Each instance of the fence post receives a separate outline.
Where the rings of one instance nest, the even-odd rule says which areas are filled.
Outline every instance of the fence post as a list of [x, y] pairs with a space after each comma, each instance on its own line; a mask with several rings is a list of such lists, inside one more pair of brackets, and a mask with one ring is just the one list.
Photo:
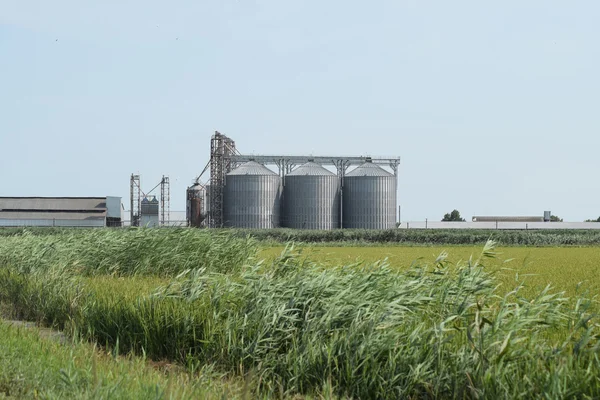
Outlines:
[[425, 224], [425, 229], [429, 228], [428, 227], [428, 220], [426, 217]]

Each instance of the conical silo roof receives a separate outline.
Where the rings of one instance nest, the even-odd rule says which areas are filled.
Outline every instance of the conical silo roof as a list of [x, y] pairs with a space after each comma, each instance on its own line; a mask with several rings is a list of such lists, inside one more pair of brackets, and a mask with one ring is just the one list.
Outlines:
[[152, 196], [145, 196], [142, 200], [141, 202], [145, 204], [158, 204], [159, 202], [156, 196], [150, 195]]
[[371, 176], [380, 177], [389, 177], [394, 175], [379, 166], [370, 162], [366, 162], [359, 166], [345, 175], [347, 177]]
[[290, 172], [287, 176], [335, 176], [335, 174], [318, 164], [314, 162], [308, 162]]
[[189, 187], [188, 186], [188, 190], [191, 191], [203, 191], [204, 189], [204, 188], [201, 184], [197, 183], [196, 183]]
[[266, 176], [264, 175], [270, 176], [275, 175], [273, 176], [278, 176], [277, 174], [258, 162], [252, 161], [248, 161], [250, 162], [245, 163], [239, 167], [228, 173], [227, 175], [245, 175]]

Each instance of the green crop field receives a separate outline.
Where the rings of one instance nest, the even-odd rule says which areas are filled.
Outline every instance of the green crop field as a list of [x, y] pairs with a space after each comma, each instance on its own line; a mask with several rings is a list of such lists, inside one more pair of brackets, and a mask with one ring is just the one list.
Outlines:
[[[529, 292], [542, 289], [547, 285], [551, 285], [571, 296], [582, 290], [595, 291], [600, 290], [600, 247], [498, 247], [496, 259], [488, 261], [487, 268], [497, 274], [505, 289], [509, 290], [517, 280], [526, 282]], [[408, 269], [414, 262], [431, 263], [443, 252], [447, 252], [449, 261], [455, 263], [477, 256], [481, 253], [482, 246], [458, 246], [400, 247], [396, 246], [358, 247], [334, 247], [305, 245], [301, 247], [303, 254], [314, 260], [327, 265], [341, 265], [359, 262], [372, 263], [378, 260], [387, 259], [391, 266], [403, 270]], [[263, 247], [258, 256], [270, 260], [283, 252], [284, 246]]]
[[[375, 246], [361, 247], [346, 241], [342, 246], [277, 244], [272, 238], [257, 239], [237, 232], [220, 231], [131, 229], [127, 230], [99, 230], [13, 231], [0, 237], [0, 305], [5, 318], [34, 321], [39, 325], [62, 331], [72, 343], [66, 349], [39, 338], [36, 332], [26, 335], [0, 321], [0, 396], [79, 398], [118, 396], [124, 398], [247, 397], [256, 398], [595, 398], [600, 397], [600, 327], [594, 312], [598, 309], [594, 296], [599, 286], [600, 247], [548, 247], [548, 242], [563, 240], [562, 245], [591, 240], [588, 235], [538, 239], [545, 247], [495, 247], [493, 243], [458, 246]], [[156, 365], [174, 365], [172, 372], [155, 375]], [[509, 240], [533, 240], [520, 234]], [[44, 351], [25, 351], [31, 346]]]

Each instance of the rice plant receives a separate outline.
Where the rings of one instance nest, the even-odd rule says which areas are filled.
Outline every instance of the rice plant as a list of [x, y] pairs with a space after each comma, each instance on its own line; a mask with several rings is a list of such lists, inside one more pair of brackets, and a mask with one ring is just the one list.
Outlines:
[[491, 238], [502, 246], [595, 246], [600, 244], [600, 231], [596, 230], [511, 230], [445, 229], [410, 229], [368, 230], [350, 229], [326, 231], [286, 229], [271, 229], [269, 230], [232, 230], [237, 235], [244, 236], [249, 235], [262, 242], [278, 244], [289, 242], [318, 244], [324, 243], [348, 246], [386, 244], [411, 245], [483, 245]]

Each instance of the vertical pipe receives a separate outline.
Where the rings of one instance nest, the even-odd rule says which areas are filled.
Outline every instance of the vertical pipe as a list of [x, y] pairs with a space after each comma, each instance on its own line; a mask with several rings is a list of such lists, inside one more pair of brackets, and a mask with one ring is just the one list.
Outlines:
[[134, 178], [132, 173], [130, 180], [130, 226], [133, 226], [133, 220], [134, 210], [133, 212], [134, 202], [133, 198], [134, 194], [133, 181]]
[[342, 179], [340, 176], [340, 183], [339, 188], [340, 186], [339, 192], [340, 190], [340, 220], [339, 225], [340, 229], [343, 229], [343, 196], [342, 183]]
[[336, 165], [338, 169], [339, 182], [340, 200], [340, 220], [339, 225], [340, 229], [344, 229], [343, 220], [343, 189], [344, 181], [345, 161], [339, 161]]

